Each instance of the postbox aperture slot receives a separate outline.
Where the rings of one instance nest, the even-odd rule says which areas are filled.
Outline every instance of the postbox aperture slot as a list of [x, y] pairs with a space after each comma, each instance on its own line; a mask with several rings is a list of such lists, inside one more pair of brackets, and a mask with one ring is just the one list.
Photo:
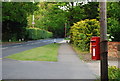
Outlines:
[[91, 42], [96, 42], [96, 40], [91, 40]]
[[92, 45], [92, 47], [96, 47], [96, 45]]

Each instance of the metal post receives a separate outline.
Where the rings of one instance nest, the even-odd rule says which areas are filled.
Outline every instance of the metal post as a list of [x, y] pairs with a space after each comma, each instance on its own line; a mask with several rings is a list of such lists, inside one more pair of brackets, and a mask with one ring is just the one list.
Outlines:
[[34, 14], [33, 16], [33, 20], [32, 25], [33, 23], [33, 29], [34, 27]]
[[102, 2], [100, 2], [100, 43], [101, 41], [100, 46], [100, 51], [101, 65], [101, 81], [108, 81], [108, 61], [107, 57], [108, 53], [107, 42], [107, 23], [106, 19], [107, 21], [106, 14], [106, 1], [105, 0]]
[[65, 36], [64, 36], [66, 39], [66, 28], [67, 24], [65, 22]]
[[[33, 14], [33, 22], [32, 20], [33, 27], [34, 29], [34, 23], [35, 25], [34, 18], [34, 11]], [[34, 5], [35, 1], [33, 0], [34, 1], [32, 1]]]

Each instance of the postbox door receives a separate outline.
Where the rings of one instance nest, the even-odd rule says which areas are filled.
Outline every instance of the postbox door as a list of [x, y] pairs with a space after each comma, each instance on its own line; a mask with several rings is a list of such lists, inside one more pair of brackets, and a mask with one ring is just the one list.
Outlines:
[[100, 42], [100, 38], [98, 37], [92, 37], [91, 40], [91, 50], [92, 60], [100, 60], [100, 44], [99, 46]]

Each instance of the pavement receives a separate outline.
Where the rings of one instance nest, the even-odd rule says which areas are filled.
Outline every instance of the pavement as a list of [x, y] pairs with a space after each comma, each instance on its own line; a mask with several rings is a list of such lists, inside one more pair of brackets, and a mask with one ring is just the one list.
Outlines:
[[67, 42], [65, 41], [63, 41], [59, 43], [62, 43], [59, 49], [58, 54], [58, 62], [54, 62], [40, 61], [20, 61], [8, 59], [3, 59], [2, 66], [3, 70], [2, 68], [2, 78], [5, 79], [96, 79], [96, 75], [97, 76], [99, 75], [97, 74], [93, 71], [92, 70], [90, 66], [89, 68], [89, 65], [81, 60], [79, 58], [75, 52], [73, 50], [71, 46], [64, 42]]
[[[98, 61], [94, 61], [88, 62], [86, 63], [96, 75], [99, 75], [97, 77], [101, 76], [100, 75], [100, 60], [96, 60]], [[119, 67], [119, 62], [117, 61], [109, 61], [108, 59], [108, 66], [114, 66]]]

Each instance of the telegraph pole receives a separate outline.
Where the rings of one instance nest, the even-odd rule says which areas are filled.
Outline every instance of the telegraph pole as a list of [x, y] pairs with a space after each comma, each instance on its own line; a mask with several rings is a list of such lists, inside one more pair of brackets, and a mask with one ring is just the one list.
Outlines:
[[101, 66], [101, 81], [108, 81], [108, 56], [107, 58], [108, 53], [107, 42], [107, 23], [106, 10], [106, 0], [102, 0], [104, 1], [100, 2], [100, 52]]

